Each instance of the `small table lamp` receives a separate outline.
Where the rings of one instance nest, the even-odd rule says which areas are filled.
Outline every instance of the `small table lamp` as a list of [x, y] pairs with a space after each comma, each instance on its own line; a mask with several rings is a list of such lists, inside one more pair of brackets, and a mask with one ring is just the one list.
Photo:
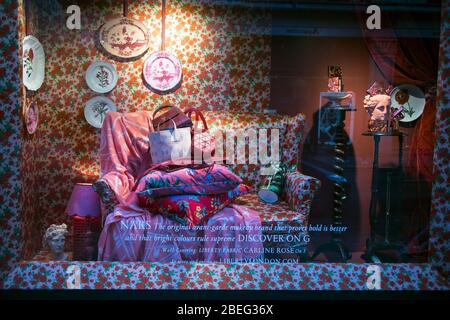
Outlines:
[[73, 260], [90, 260], [95, 259], [97, 248], [97, 241], [100, 230], [101, 210], [100, 200], [91, 183], [77, 183], [73, 190], [66, 209], [66, 213], [73, 219]]

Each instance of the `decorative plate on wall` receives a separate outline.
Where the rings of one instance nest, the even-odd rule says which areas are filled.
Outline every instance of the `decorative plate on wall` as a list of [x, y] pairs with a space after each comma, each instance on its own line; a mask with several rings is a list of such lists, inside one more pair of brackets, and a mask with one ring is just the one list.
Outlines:
[[166, 92], [171, 90], [178, 86], [182, 78], [182, 69], [180, 61], [173, 55], [165, 51], [160, 51], [154, 53], [147, 58], [145, 62], [143, 71], [144, 79], [152, 89], [158, 92]]
[[105, 117], [105, 113], [112, 111], [117, 111], [117, 108], [113, 101], [106, 97], [102, 96], [96, 96], [88, 101], [84, 109], [84, 114], [87, 121], [92, 126], [97, 128], [101, 128]]
[[45, 55], [43, 47], [37, 38], [30, 36], [26, 36], [23, 41], [23, 55], [22, 59], [23, 65], [23, 82], [27, 89], [34, 91], [38, 90], [41, 86], [44, 80], [45, 74]]
[[99, 29], [99, 39], [100, 43], [107, 52], [119, 58], [135, 58], [145, 53], [149, 46], [149, 33], [147, 27], [141, 22], [132, 18], [120, 17], [107, 22]]
[[36, 131], [39, 119], [39, 110], [36, 102], [34, 101], [29, 104], [29, 105], [26, 110], [25, 114], [25, 118], [27, 131], [29, 134], [33, 134]]
[[415, 120], [423, 113], [425, 104], [425, 96], [422, 90], [416, 86], [407, 84], [403, 84], [396, 87], [392, 90], [391, 95], [391, 106], [397, 109], [402, 108], [404, 117], [398, 120], [401, 122], [411, 122]]
[[105, 93], [109, 92], [116, 86], [118, 78], [117, 72], [114, 66], [108, 62], [100, 61], [94, 61], [89, 67], [86, 72], [85, 76], [86, 82], [90, 89], [98, 93]]

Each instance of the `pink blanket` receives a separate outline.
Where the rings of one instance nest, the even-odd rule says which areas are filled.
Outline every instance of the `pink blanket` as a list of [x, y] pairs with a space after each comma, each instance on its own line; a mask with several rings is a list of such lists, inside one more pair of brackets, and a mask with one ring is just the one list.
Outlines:
[[261, 226], [258, 212], [240, 205], [230, 205], [195, 229], [189, 229], [161, 215], [153, 214], [138, 206], [136, 191], [139, 179], [151, 165], [148, 138], [150, 127], [150, 115], [146, 112], [137, 112], [125, 114], [110, 111], [106, 115], [102, 130], [100, 151], [101, 179], [105, 180], [114, 192], [119, 202], [112, 213], [107, 216], [99, 241], [99, 260], [112, 261], [144, 261], [161, 262], [188, 261], [227, 262], [244, 261], [261, 257], [263, 248], [262, 243], [258, 241]]

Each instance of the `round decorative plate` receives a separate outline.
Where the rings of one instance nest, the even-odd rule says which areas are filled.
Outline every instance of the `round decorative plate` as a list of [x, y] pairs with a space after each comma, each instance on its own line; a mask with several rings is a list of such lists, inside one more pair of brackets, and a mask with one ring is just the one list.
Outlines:
[[106, 93], [111, 91], [115, 87], [117, 83], [118, 77], [115, 67], [111, 64], [107, 62], [101, 61], [94, 61], [89, 67], [86, 72], [85, 76], [86, 82], [90, 89], [98, 93]]
[[141, 22], [132, 18], [120, 17], [107, 22], [99, 29], [99, 39], [100, 43], [107, 52], [119, 58], [135, 58], [145, 53], [149, 46], [149, 33], [147, 27]]
[[101, 128], [106, 114], [108, 112], [117, 110], [117, 108], [113, 101], [106, 97], [102, 96], [97, 96], [90, 99], [86, 104], [84, 111], [84, 115], [88, 123], [94, 127]]
[[182, 76], [182, 69], [180, 61], [173, 55], [164, 51], [160, 51], [154, 53], [147, 58], [144, 65], [143, 74], [145, 80], [151, 88], [158, 92], [165, 92], [173, 89], [181, 82]]
[[404, 84], [398, 86], [393, 89], [390, 96], [391, 98], [391, 107], [398, 109], [399, 107], [403, 108], [403, 112], [404, 117], [398, 121], [402, 122], [410, 122], [415, 120], [423, 113], [425, 104], [425, 96], [421, 89], [413, 85]]
[[25, 114], [25, 118], [27, 131], [29, 134], [33, 134], [36, 131], [39, 119], [39, 110], [36, 102], [34, 101], [29, 104], [29, 105], [26, 110]]
[[37, 38], [30, 36], [26, 36], [23, 41], [23, 55], [22, 59], [23, 65], [23, 82], [26, 88], [30, 90], [34, 91], [38, 90], [41, 86], [44, 80], [45, 74], [45, 55], [43, 47]]

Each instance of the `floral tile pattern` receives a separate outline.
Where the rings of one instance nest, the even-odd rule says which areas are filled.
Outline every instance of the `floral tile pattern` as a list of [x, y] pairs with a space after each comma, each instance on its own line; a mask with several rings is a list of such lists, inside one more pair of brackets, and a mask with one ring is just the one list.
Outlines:
[[441, 36], [439, 57], [438, 86], [438, 92], [436, 122], [436, 143], [434, 153], [434, 176], [432, 194], [432, 205], [430, 223], [430, 253], [431, 263], [436, 266], [446, 275], [450, 277], [450, 167], [450, 67], [450, 4], [448, 0], [442, 2]]
[[[172, 264], [136, 263], [52, 262], [48, 263], [38, 262], [24, 262], [10, 274], [5, 283], [5, 288], [12, 289], [65, 289], [74, 284], [74, 268], [79, 270], [79, 288], [84, 289], [223, 289], [300, 290], [367, 290], [372, 272], [367, 264], [226, 264]], [[449, 288], [448, 284], [439, 274], [428, 265], [385, 264], [379, 267], [380, 275], [380, 290], [444, 290]]]

